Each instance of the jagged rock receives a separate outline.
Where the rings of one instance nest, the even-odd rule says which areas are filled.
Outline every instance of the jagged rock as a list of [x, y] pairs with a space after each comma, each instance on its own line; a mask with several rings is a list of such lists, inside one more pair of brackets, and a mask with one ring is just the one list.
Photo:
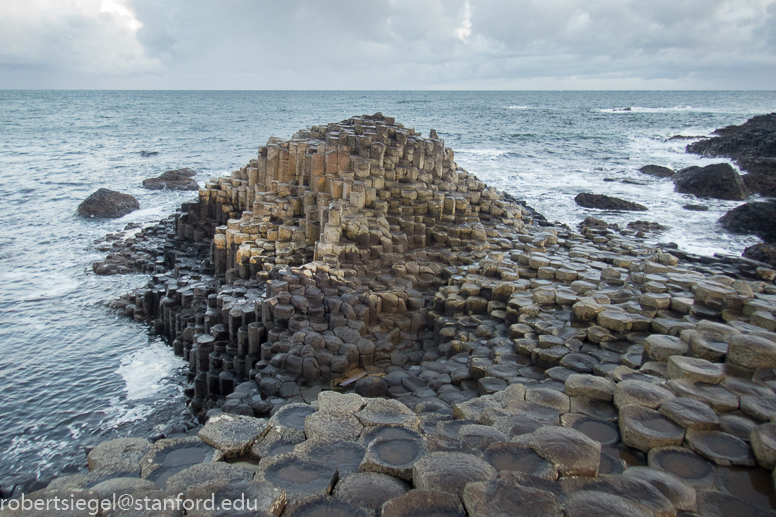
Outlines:
[[747, 233], [754, 234], [758, 236], [768, 243], [776, 242], [776, 228], [772, 223], [776, 218], [776, 201], [770, 201], [768, 202], [750, 202], [737, 207], [731, 210], [719, 219], [722, 226], [728, 230], [735, 233]]
[[545, 426], [530, 434], [517, 438], [518, 443], [526, 443], [540, 456], [554, 465], [562, 476], [596, 476], [600, 462], [601, 444], [589, 438], [582, 433], [574, 429], [555, 426]]
[[139, 204], [136, 198], [128, 194], [121, 193], [107, 189], [100, 188], [84, 200], [77, 208], [77, 214], [82, 217], [113, 218], [119, 218], [135, 210], [139, 209]]
[[495, 479], [497, 474], [495, 469], [489, 464], [473, 455], [454, 452], [434, 452], [425, 455], [413, 467], [412, 477], [414, 486], [419, 489], [426, 489], [437, 490], [460, 496], [466, 484], [473, 481], [489, 481]]
[[729, 341], [730, 345], [726, 360], [731, 363], [751, 369], [762, 368], [776, 367], [776, 342], [762, 337], [744, 334], [732, 336]]
[[674, 177], [675, 191], [681, 193], [692, 194], [698, 197], [704, 197], [728, 200], [744, 200], [747, 196], [746, 188], [741, 177], [735, 169], [725, 162], [701, 167], [694, 166], [679, 170]]
[[504, 471], [517, 472], [550, 480], [555, 480], [558, 476], [558, 471], [552, 464], [534, 452], [528, 444], [509, 442], [497, 442], [491, 444], [484, 452], [483, 458], [495, 468], [500, 473]]
[[554, 494], [541, 490], [522, 486], [514, 480], [498, 479], [487, 482], [473, 482], [466, 485], [462, 497], [466, 509], [469, 514], [486, 517], [493, 517], [507, 515], [518, 517], [562, 517], [563, 513], [562, 507]]
[[776, 466], [776, 423], [768, 423], [756, 427], [751, 431], [750, 440], [751, 447], [755, 456], [757, 463], [764, 468], [771, 470]]
[[604, 195], [600, 195], [585, 193], [580, 193], [575, 197], [575, 201], [578, 205], [586, 208], [590, 208], [606, 210], [637, 211], [647, 211], [648, 208], [637, 203], [631, 202], [614, 197]]
[[657, 447], [662, 447], [682, 444], [685, 434], [684, 429], [658, 412], [639, 405], [630, 405], [621, 407], [619, 421], [620, 433], [624, 444], [645, 452]]
[[747, 247], [742, 254], [743, 257], [765, 263], [776, 269], [776, 244], [760, 243]]
[[151, 448], [153, 444], [147, 440], [138, 438], [121, 438], [102, 442], [98, 445], [87, 455], [87, 460], [90, 472], [105, 468], [115, 470], [123, 470], [129, 472], [137, 471], [139, 476], [140, 470], [140, 461]]
[[675, 175], [676, 173], [674, 170], [663, 166], [653, 165], [646, 165], [637, 170], [641, 173], [656, 177], [663, 178], [669, 177]]
[[160, 176], [143, 180], [143, 187], [147, 189], [154, 190], [199, 190], [199, 184], [192, 178], [196, 175], [195, 171], [189, 168], [182, 168], [184, 169], [171, 170], [164, 172]]

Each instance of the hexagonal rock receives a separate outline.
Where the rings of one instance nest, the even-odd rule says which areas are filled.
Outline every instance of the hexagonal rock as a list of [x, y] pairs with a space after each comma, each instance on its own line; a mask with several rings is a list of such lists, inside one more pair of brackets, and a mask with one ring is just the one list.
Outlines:
[[413, 483], [416, 488], [438, 490], [459, 496], [462, 492], [466, 483], [474, 481], [489, 481], [496, 478], [496, 470], [489, 464], [477, 457], [469, 454], [454, 452], [434, 452], [426, 455], [414, 465], [412, 475]]
[[711, 384], [719, 384], [725, 377], [724, 369], [722, 365], [703, 359], [680, 356], [670, 356], [667, 362], [667, 375], [669, 379], [687, 379], [693, 382], [701, 382]]
[[660, 413], [686, 429], [699, 430], [715, 430], [719, 428], [719, 420], [715, 412], [705, 403], [696, 399], [684, 397], [678, 397], [664, 403], [659, 409]]
[[578, 320], [585, 321], [594, 321], [597, 315], [604, 310], [604, 307], [597, 303], [591, 298], [580, 298], [572, 307], [572, 311]]
[[335, 466], [301, 458], [293, 453], [288, 453], [263, 459], [256, 474], [256, 481], [266, 483], [278, 489], [286, 492], [287, 500], [292, 503], [304, 497], [315, 495], [328, 495], [337, 481], [338, 473]]
[[498, 442], [508, 442], [509, 438], [506, 434], [495, 428], [487, 425], [473, 424], [467, 424], [460, 427], [457, 437], [464, 450], [477, 451], [483, 451], [488, 448], [491, 444]]
[[458, 496], [443, 491], [430, 489], [415, 489], [384, 503], [381, 513], [382, 517], [415, 517], [419, 516], [438, 517], [468, 517]]
[[[230, 505], [238, 500], [245, 501], [243, 508], [250, 509], [250, 515], [258, 517], [270, 517], [279, 515], [285, 509], [287, 501], [285, 492], [264, 483], [242, 480], [232, 480], [222, 479], [206, 483], [202, 483], [193, 488], [185, 490], [186, 499], [203, 501], [208, 500], [212, 501], [213, 507], [218, 508], [224, 506], [224, 502], [228, 500]], [[186, 513], [188, 515], [205, 517], [213, 514], [201, 514], [195, 511]], [[236, 510], [240, 503], [237, 503], [234, 508]], [[258, 513], [253, 513], [254, 509]]]
[[740, 395], [740, 409], [745, 414], [764, 421], [771, 420], [776, 414], [776, 398], [771, 394], [767, 396], [757, 395]]
[[[422, 439], [421, 434], [414, 430], [402, 427], [374, 426], [366, 427], [359, 438], [359, 443], [366, 448], [374, 441], [379, 438], [394, 439], [413, 439], [420, 440]], [[448, 416], [445, 420], [449, 420]], [[440, 422], [436, 422], [435, 425], [439, 423]]]
[[407, 492], [411, 488], [406, 483], [390, 476], [373, 472], [359, 472], [348, 476], [338, 481], [333, 495], [358, 507], [374, 512], [380, 511], [384, 503]]
[[314, 407], [303, 403], [292, 403], [281, 407], [269, 420], [268, 425], [272, 427], [282, 427], [304, 431], [306, 418], [317, 411]]
[[626, 333], [630, 331], [633, 325], [633, 319], [628, 313], [610, 310], [605, 310], [597, 314], [596, 321], [599, 326], [614, 331]]
[[373, 399], [360, 411], [354, 414], [364, 426], [391, 426], [406, 427], [418, 431], [420, 422], [418, 416], [404, 404], [395, 400]]
[[741, 334], [730, 337], [729, 342], [729, 349], [726, 357], [726, 361], [736, 365], [752, 369], [763, 368], [776, 367], [776, 342], [762, 337], [752, 335]]
[[205, 442], [222, 452], [227, 459], [235, 458], [247, 454], [253, 444], [264, 432], [267, 428], [267, 420], [239, 415], [222, 414], [208, 420], [204, 427], [198, 432], [198, 436]]
[[596, 419], [579, 413], [570, 413], [562, 417], [562, 426], [569, 427], [581, 432], [593, 440], [605, 445], [614, 445], [620, 441], [619, 430], [616, 423], [608, 421]]
[[317, 462], [336, 467], [341, 475], [344, 476], [357, 471], [364, 457], [365, 449], [362, 445], [356, 442], [337, 439], [328, 439], [320, 437], [316, 437], [297, 445], [294, 449], [294, 454], [303, 459], [307, 459], [311, 461]]
[[511, 442], [498, 442], [490, 445], [483, 454], [483, 459], [492, 465], [499, 473], [504, 471], [517, 472], [549, 480], [555, 480], [558, 476], [558, 471], [552, 464], [534, 452], [528, 444]]
[[286, 508], [282, 515], [289, 517], [318, 517], [322, 516], [341, 517], [369, 517], [374, 514], [344, 500], [320, 495], [300, 499]]
[[160, 487], [164, 487], [167, 479], [178, 472], [196, 464], [204, 463], [214, 460], [216, 449], [202, 441], [198, 436], [173, 439], [164, 439], [157, 441], [141, 460], [141, 477], [155, 483]]
[[99, 495], [101, 499], [110, 499], [114, 495], [132, 494], [141, 491], [158, 490], [158, 486], [152, 482], [147, 480], [136, 478], [120, 478], [106, 480], [90, 488]]
[[386, 474], [407, 481], [412, 481], [412, 469], [416, 462], [423, 456], [424, 448], [422, 440], [407, 438], [379, 438], [371, 442], [358, 470], [364, 472], [374, 472]]
[[690, 449], [707, 459], [719, 465], [728, 465], [754, 467], [756, 463], [750, 447], [742, 440], [736, 437], [720, 431], [698, 431], [688, 430], [686, 436], [686, 440]]
[[657, 361], [666, 361], [670, 356], [677, 355], [683, 355], [687, 353], [689, 345], [677, 337], [658, 334], [652, 334], [645, 339], [644, 344], [644, 351], [650, 359]]
[[564, 502], [565, 517], [651, 517], [654, 515], [643, 507], [625, 498], [610, 494], [594, 491], [580, 491], [573, 494]]
[[563, 510], [555, 495], [549, 492], [537, 489], [524, 487], [512, 480], [497, 479], [489, 482], [473, 482], [466, 485], [462, 498], [468, 514], [485, 517], [508, 516], [521, 517], [563, 517]]
[[622, 473], [623, 477], [636, 479], [647, 482], [661, 492], [671, 503], [677, 510], [694, 511], [696, 504], [696, 490], [680, 478], [668, 472], [650, 467], [637, 466], [628, 468]]
[[354, 414], [362, 409], [366, 405], [366, 401], [359, 395], [355, 393], [342, 394], [334, 391], [324, 391], [318, 394], [318, 410], [333, 413], [347, 413]]
[[329, 439], [357, 440], [364, 427], [360, 420], [352, 414], [344, 413], [328, 413], [319, 411], [308, 416], [305, 420], [304, 426], [305, 434], [308, 439], [318, 438]]
[[635, 380], [625, 380], [618, 383], [615, 387], [613, 397], [614, 404], [618, 409], [628, 405], [638, 405], [654, 409], [658, 408], [667, 401], [675, 397], [674, 393], [667, 389], [650, 382]]
[[580, 396], [595, 400], [611, 401], [615, 390], [615, 383], [610, 380], [605, 378], [587, 374], [571, 374], [565, 382], [565, 393], [570, 397]]
[[556, 426], [545, 426], [530, 434], [519, 437], [515, 441], [528, 444], [537, 454], [554, 465], [562, 476], [596, 476], [600, 463], [601, 444], [589, 438], [582, 433], [574, 429]]
[[621, 497], [649, 511], [649, 514], [658, 517], [671, 517], [676, 514], [676, 510], [668, 499], [656, 488], [646, 481], [632, 477], [627, 477], [620, 475], [615, 474], [596, 478], [564, 478], [559, 481], [566, 493], [572, 493], [580, 491], [589, 491]]
[[700, 358], [716, 362], [721, 361], [728, 352], [729, 346], [722, 335], [715, 333], [690, 330], [682, 332], [682, 339], [686, 341], [685, 336], [689, 338], [690, 347], [694, 356]]
[[228, 464], [221, 462], [209, 462], [211, 463], [198, 464], [181, 471], [168, 478], [166, 482], [166, 489], [176, 493], [195, 488], [199, 485], [220, 481], [224, 481], [228, 482], [232, 481], [249, 480], [253, 479], [255, 471], [241, 466]]
[[660, 447], [650, 450], [648, 457], [648, 466], [673, 474], [691, 485], [696, 486], [710, 484], [714, 482], [715, 469], [711, 463], [687, 448], [670, 446], [672, 447]]
[[629, 405], [620, 408], [619, 419], [619, 427], [623, 443], [628, 446], [646, 452], [653, 448], [676, 445], [681, 445], [684, 439], [685, 432], [683, 428], [656, 411], [639, 405]]
[[739, 396], [718, 385], [694, 382], [684, 379], [678, 380], [670, 380], [668, 383], [669, 387], [679, 396], [693, 398], [708, 403], [716, 412], [724, 412], [737, 410], [739, 407]]
[[569, 413], [570, 407], [570, 401], [568, 395], [556, 390], [549, 388], [537, 388], [526, 391], [526, 403], [538, 405], [556, 409], [561, 414]]
[[294, 451], [294, 447], [298, 444], [305, 441], [306, 437], [304, 431], [290, 428], [277, 426], [277, 427], [268, 426], [268, 430], [263, 437], [255, 442], [251, 448], [249, 455], [251, 458], [260, 460], [262, 458]]
[[151, 448], [153, 444], [147, 440], [138, 438], [120, 438], [99, 443], [88, 455], [87, 459], [89, 470], [92, 471], [103, 468], [110, 468], [115, 470], [136, 471], [140, 472], [140, 461], [143, 457]]
[[755, 427], [750, 434], [750, 443], [758, 464], [764, 468], [771, 470], [776, 466], [776, 423], [768, 423]]

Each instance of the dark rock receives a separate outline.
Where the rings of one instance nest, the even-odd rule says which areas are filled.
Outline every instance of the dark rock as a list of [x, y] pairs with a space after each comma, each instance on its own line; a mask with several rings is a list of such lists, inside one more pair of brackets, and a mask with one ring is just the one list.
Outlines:
[[101, 188], [92, 194], [78, 206], [77, 214], [82, 217], [115, 218], [121, 217], [135, 210], [139, 209], [139, 204], [136, 198], [131, 195], [117, 192], [110, 190]]
[[195, 171], [189, 168], [182, 168], [184, 169], [172, 170], [167, 171], [155, 178], [150, 178], [143, 180], [143, 187], [147, 189], [156, 190], [198, 190], [200, 185], [192, 178], [196, 175]]
[[742, 200], [747, 198], [747, 192], [743, 180], [736, 170], [730, 165], [726, 163], [721, 163], [700, 167], [694, 166], [679, 170], [674, 179], [676, 192], [692, 194], [698, 197], [704, 197], [727, 200]]
[[773, 267], [776, 267], [776, 245], [772, 244], [759, 243], [761, 244], [756, 244], [745, 249], [743, 253], [743, 257], [754, 260], [766, 263]]
[[733, 125], [718, 129], [714, 131], [715, 137], [699, 141], [688, 145], [686, 149], [688, 153], [698, 154], [709, 157], [724, 156], [738, 160], [759, 157], [776, 157], [776, 113], [756, 116], [739, 126]]
[[773, 201], [769, 202], [757, 202], [747, 203], [736, 208], [730, 211], [721, 218], [719, 220], [723, 227], [730, 231], [737, 233], [753, 233], [757, 235], [767, 242], [776, 242], [776, 227], [773, 223], [776, 219], [776, 202]]
[[580, 193], [575, 198], [575, 202], [580, 206], [587, 208], [591, 208], [607, 210], [638, 211], [646, 211], [648, 208], [637, 203], [627, 201], [617, 198], [604, 195], [591, 194], [587, 193]]
[[466, 513], [459, 498], [455, 495], [442, 491], [430, 489], [415, 489], [407, 492], [384, 503], [382, 510], [382, 517], [407, 517], [421, 515], [428, 517], [466, 517]]
[[590, 228], [594, 229], [605, 230], [611, 228], [618, 228], [618, 224], [610, 224], [605, 221], [596, 218], [591, 216], [587, 216], [579, 225], [580, 231], [582, 231], [586, 228]]
[[638, 231], [649, 232], [660, 232], [668, 229], [668, 227], [662, 225], [656, 222], [638, 220], [627, 223], [627, 228]]
[[385, 380], [379, 377], [373, 376], [368, 376], [357, 381], [355, 385], [355, 392], [364, 397], [376, 398], [385, 396], [388, 386]]
[[686, 210], [693, 211], [708, 211], [709, 207], [706, 205], [687, 204], [689, 205], [683, 205], [682, 208]]
[[646, 165], [637, 170], [642, 173], [652, 176], [663, 178], [672, 176], [677, 173], [673, 170], [666, 167], [655, 165]]

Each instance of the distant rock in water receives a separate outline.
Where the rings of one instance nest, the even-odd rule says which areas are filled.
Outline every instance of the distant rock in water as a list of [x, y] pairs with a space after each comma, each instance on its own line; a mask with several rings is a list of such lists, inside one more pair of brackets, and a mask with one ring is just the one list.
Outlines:
[[593, 229], [604, 230], [612, 228], [619, 229], [618, 225], [616, 224], [611, 225], [605, 221], [591, 216], [587, 216], [579, 225], [580, 231], [584, 231], [585, 228], [589, 228]]
[[663, 178], [672, 176], [676, 174], [676, 172], [669, 168], [657, 165], [646, 165], [637, 170], [642, 173], [646, 174], [651, 176]]
[[156, 190], [199, 190], [199, 185], [193, 178], [197, 172], [189, 168], [166, 171], [158, 177], [143, 180], [143, 187], [147, 189]]
[[766, 263], [775, 268], [776, 268], [776, 245], [772, 244], [760, 243], [746, 248], [743, 253], [743, 257]]
[[627, 223], [627, 228], [638, 231], [647, 232], [661, 232], [669, 228], [656, 222], [638, 220]]
[[776, 201], [768, 202], [753, 202], [744, 204], [730, 211], [718, 220], [723, 227], [730, 231], [738, 233], [748, 233], [757, 235], [765, 241], [771, 243], [776, 242]]
[[102, 188], [100, 188], [80, 204], [77, 210], [77, 214], [82, 217], [115, 218], [121, 217], [135, 210], [139, 209], [139, 204], [136, 198], [131, 195], [118, 192]]
[[692, 194], [698, 197], [704, 197], [727, 200], [744, 200], [747, 196], [747, 191], [742, 178], [732, 166], [726, 163], [720, 163], [701, 167], [693, 166], [678, 171], [674, 178], [675, 192]]
[[159, 154], [159, 152], [155, 151], [150, 151], [142, 150], [140, 153], [142, 157], [147, 157], [154, 156]]
[[580, 193], [575, 198], [575, 202], [580, 206], [587, 208], [591, 208], [607, 210], [638, 211], [648, 211], [647, 207], [640, 204], [609, 196], [585, 193]]
[[706, 205], [689, 204], [687, 205], [683, 205], [682, 208], [689, 211], [708, 211], [709, 207]]
[[733, 125], [718, 129], [714, 132], [717, 136], [691, 143], [686, 148], [687, 152], [709, 157], [722, 156], [732, 158], [741, 169], [750, 173], [744, 178], [750, 193], [760, 193], [764, 195], [776, 196], [776, 112], [765, 115], [756, 116], [739, 126]]

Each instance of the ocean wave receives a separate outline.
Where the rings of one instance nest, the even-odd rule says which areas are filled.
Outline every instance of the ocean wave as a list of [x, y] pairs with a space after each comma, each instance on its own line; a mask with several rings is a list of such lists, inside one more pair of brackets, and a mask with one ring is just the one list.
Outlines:
[[531, 106], [523, 105], [511, 105], [506, 108], [506, 109], [515, 110], [524, 110], [531, 109]]
[[687, 105], [685, 106], [663, 107], [640, 107], [636, 106], [617, 108], [611, 108], [599, 109], [596, 111], [603, 113], [627, 114], [628, 113], [666, 113], [687, 112], [710, 113], [733, 113], [731, 112], [705, 108], [698, 108]]
[[174, 355], [171, 348], [159, 343], [154, 343], [149, 347], [136, 351], [123, 358], [119, 367], [116, 371], [124, 380], [127, 400], [139, 400], [152, 397], [168, 385], [169, 378], [172, 371], [183, 366], [184, 361]]

